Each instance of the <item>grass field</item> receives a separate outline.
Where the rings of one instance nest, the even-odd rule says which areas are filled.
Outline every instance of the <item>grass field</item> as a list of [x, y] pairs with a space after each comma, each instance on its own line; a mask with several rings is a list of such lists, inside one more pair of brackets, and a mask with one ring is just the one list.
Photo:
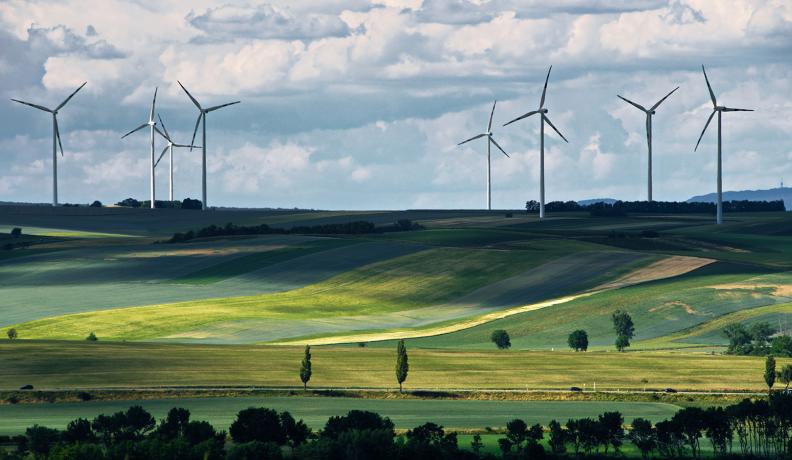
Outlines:
[[[243, 386], [300, 387], [298, 372], [303, 348], [266, 346], [64, 342], [19, 341], [3, 341], [0, 345], [0, 389], [15, 389], [28, 383], [40, 389], [180, 386]], [[410, 349], [410, 372], [405, 388], [438, 389], [564, 389], [574, 386], [599, 389], [641, 389], [648, 385], [641, 381], [646, 378], [649, 387], [700, 390], [748, 390], [761, 391], [764, 387], [762, 376], [764, 361], [762, 357], [741, 357], [695, 353], [649, 352], [632, 353], [596, 352], [581, 353], [565, 352], [469, 351]], [[311, 385], [316, 387], [395, 388], [394, 372], [395, 352], [391, 349], [371, 348], [317, 347], [313, 349], [313, 374]], [[792, 361], [780, 357], [779, 366]]]
[[[321, 330], [310, 324], [304, 324], [303, 329], [295, 321], [326, 318], [324, 333], [337, 332], [357, 328], [413, 326], [469, 316], [491, 309], [513, 306], [589, 288], [623, 274], [632, 268], [656, 259], [636, 253], [581, 251], [586, 245], [576, 244], [542, 252], [449, 248], [430, 249], [363, 266], [334, 276], [324, 281], [286, 292], [263, 295], [219, 298], [129, 308], [101, 310], [35, 320], [14, 326], [22, 338], [82, 339], [91, 331], [107, 340], [193, 339], [255, 342], [278, 339], [286, 332], [294, 336], [306, 336]], [[512, 277], [519, 277], [516, 283], [506, 284]], [[559, 257], [574, 250], [579, 254]], [[410, 315], [392, 315], [410, 310]], [[263, 320], [274, 321], [274, 329]], [[197, 278], [204, 281], [208, 274]]]
[[173, 407], [183, 407], [190, 410], [192, 420], [207, 420], [218, 429], [227, 430], [235, 418], [237, 412], [248, 407], [266, 407], [289, 412], [297, 418], [302, 419], [314, 430], [321, 429], [330, 416], [341, 415], [353, 409], [373, 411], [390, 418], [399, 430], [412, 428], [429, 421], [440, 424], [449, 429], [482, 430], [486, 427], [503, 428], [511, 419], [520, 418], [532, 424], [537, 423], [545, 425], [552, 419], [566, 420], [570, 418], [591, 417], [606, 411], [619, 410], [629, 420], [638, 417], [659, 421], [670, 417], [678, 410], [678, 406], [664, 403], [519, 401], [387, 400], [320, 397], [238, 397], [234, 398], [200, 398], [178, 400], [102, 401], [78, 403], [61, 403], [42, 405], [0, 405], [0, 435], [13, 435], [23, 433], [25, 428], [37, 424], [62, 429], [71, 420], [81, 417], [91, 419], [101, 413], [107, 414], [126, 409], [133, 404], [141, 405], [159, 420]]

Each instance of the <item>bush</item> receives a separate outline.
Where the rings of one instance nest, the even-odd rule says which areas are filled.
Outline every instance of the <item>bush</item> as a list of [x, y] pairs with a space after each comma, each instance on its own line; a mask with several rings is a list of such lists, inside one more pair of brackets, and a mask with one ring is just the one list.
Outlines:
[[128, 198], [116, 203], [116, 206], [127, 207], [135, 208], [139, 208], [141, 204], [139, 201], [133, 198]]
[[202, 202], [199, 200], [187, 198], [185, 198], [181, 203], [181, 208], [184, 209], [201, 210], [202, 208]]
[[100, 208], [103, 206], [101, 202], [97, 200], [94, 200], [90, 205], [90, 207], [96, 207]]
[[286, 442], [286, 434], [281, 423], [281, 419], [276, 411], [268, 408], [254, 408], [252, 407], [238, 412], [236, 420], [231, 425], [229, 431], [235, 443], [247, 443], [255, 441], [266, 443], [274, 443], [278, 445], [284, 445]]
[[267, 442], [253, 441], [248, 443], [236, 444], [227, 452], [226, 460], [281, 460], [283, 457], [280, 447], [275, 443]]
[[18, 333], [16, 329], [15, 328], [11, 328], [7, 330], [7, 336], [9, 339], [10, 340], [14, 340], [18, 338]]
[[86, 338], [87, 342], [88, 341], [94, 342], [99, 340], [98, 339], [94, 332], [92, 331]]
[[10, 233], [11, 237], [15, 238], [19, 238], [20, 237], [22, 233], [22, 229], [18, 227], [16, 227], [12, 229]]
[[507, 349], [511, 347], [510, 338], [509, 334], [504, 330], [500, 329], [492, 332], [490, 339], [499, 349]]

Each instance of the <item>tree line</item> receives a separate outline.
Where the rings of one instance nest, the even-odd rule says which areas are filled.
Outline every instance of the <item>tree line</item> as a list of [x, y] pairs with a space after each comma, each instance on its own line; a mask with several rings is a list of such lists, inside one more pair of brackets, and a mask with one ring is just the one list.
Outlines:
[[251, 407], [238, 412], [228, 431], [218, 431], [209, 422], [192, 420], [188, 409], [174, 407], [159, 422], [140, 405], [109, 415], [100, 415], [91, 420], [80, 418], [72, 421], [62, 430], [37, 425], [27, 428], [24, 435], [2, 438], [12, 449], [0, 449], [0, 460], [18, 460], [31, 458], [39, 460], [278, 460], [286, 458], [313, 460], [445, 460], [543, 459], [552, 458], [622, 456], [624, 445], [631, 442], [644, 458], [702, 458], [702, 443], [708, 443], [716, 458], [788, 458], [792, 453], [792, 395], [774, 392], [766, 399], [747, 399], [727, 407], [685, 407], [668, 419], [654, 424], [645, 418], [635, 418], [627, 428], [623, 415], [616, 411], [605, 412], [596, 417], [570, 419], [563, 424], [553, 419], [546, 428], [539, 424], [529, 426], [522, 418], [509, 421], [497, 442], [500, 455], [485, 452], [481, 436], [475, 435], [469, 446], [460, 446], [457, 434], [429, 421], [397, 435], [392, 420], [374, 412], [351, 410], [346, 415], [330, 417], [321, 430], [314, 432], [301, 420], [297, 420], [289, 413], [261, 407]]
[[[201, 200], [186, 198], [181, 201], [176, 200], [172, 201], [164, 200], [155, 200], [155, 208], [187, 209], [194, 210], [202, 210], [202, 204]], [[137, 208], [150, 208], [151, 200], [146, 200], [140, 201], [133, 198], [127, 198], [119, 202], [115, 203], [115, 206]]]
[[767, 321], [760, 321], [747, 326], [741, 323], [737, 323], [731, 324], [724, 328], [723, 333], [729, 342], [727, 353], [738, 355], [746, 355], [761, 356], [771, 354], [777, 356], [792, 356], [792, 337], [788, 335], [786, 331], [780, 331]]
[[240, 226], [229, 222], [223, 226], [211, 225], [195, 231], [191, 230], [183, 233], [177, 231], [166, 243], [179, 243], [189, 241], [196, 238], [201, 238], [223, 236], [285, 234], [334, 235], [353, 235], [418, 230], [425, 228], [419, 224], [408, 219], [401, 219], [392, 224], [379, 226], [369, 221], [354, 221], [343, 223], [333, 223], [309, 226], [296, 226], [289, 228], [272, 227], [266, 224], [250, 226]]
[[[586, 205], [582, 205], [575, 201], [554, 201], [545, 204], [545, 211], [550, 212], [575, 212], [588, 211], [593, 217], [623, 216], [629, 213], [666, 213], [681, 214], [688, 213], [715, 214], [717, 204], [705, 202], [675, 202], [653, 201], [616, 201], [612, 203], [604, 202], [597, 202]], [[786, 211], [784, 200], [763, 201], [734, 200], [723, 202], [723, 212], [771, 212]], [[540, 203], [534, 200], [528, 200], [526, 204], [526, 212], [531, 213], [539, 213]]]

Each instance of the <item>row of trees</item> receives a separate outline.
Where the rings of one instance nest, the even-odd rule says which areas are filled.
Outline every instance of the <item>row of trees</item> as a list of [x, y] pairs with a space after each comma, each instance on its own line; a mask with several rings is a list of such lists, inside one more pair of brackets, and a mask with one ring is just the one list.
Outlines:
[[[198, 210], [202, 209], [202, 202], [196, 199], [186, 198], [184, 200], [180, 201], [155, 200], [155, 208], [162, 208], [185, 209]], [[150, 208], [151, 201], [149, 200], [140, 201], [133, 198], [128, 198], [116, 203], [116, 206], [136, 208]]]
[[[403, 392], [403, 384], [406, 380], [409, 372], [409, 363], [407, 349], [404, 340], [397, 341], [396, 358], [396, 364], [395, 369], [396, 379], [399, 386], [399, 391]], [[299, 375], [305, 390], [307, 390], [307, 385], [313, 375], [312, 366], [312, 361], [311, 347], [306, 345], [300, 365]]]
[[[554, 201], [545, 204], [545, 211], [550, 212], [563, 212], [588, 211], [593, 216], [622, 216], [628, 213], [692, 213], [713, 214], [716, 210], [716, 204], [705, 202], [674, 202], [652, 201], [616, 201], [612, 203], [604, 202], [599, 202], [586, 205], [581, 205], [574, 201]], [[783, 200], [764, 201], [732, 200], [723, 203], [724, 212], [770, 212], [785, 211], [785, 205]], [[526, 201], [526, 212], [531, 213], [538, 213], [540, 205], [536, 200]]]
[[[99, 415], [91, 421], [82, 418], [71, 421], [63, 431], [36, 425], [27, 429], [25, 435], [12, 438], [16, 451], [0, 450], [0, 460], [31, 458], [39, 460], [222, 460], [262, 460], [287, 458], [313, 460], [393, 460], [496, 459], [494, 455], [482, 452], [484, 444], [480, 435], [476, 435], [468, 448], [460, 448], [456, 433], [449, 433], [440, 425], [430, 422], [409, 430], [402, 436], [397, 436], [392, 420], [373, 412], [353, 410], [342, 416], [331, 416], [320, 431], [314, 432], [301, 420], [297, 420], [288, 412], [280, 412], [266, 408], [248, 408], [238, 412], [227, 433], [216, 429], [208, 422], [191, 420], [189, 410], [174, 407], [159, 423], [141, 406], [132, 406], [128, 410], [109, 415]], [[538, 423], [530, 426], [522, 419], [510, 420], [498, 444], [502, 459], [532, 459], [619, 455], [627, 442], [632, 443], [644, 458], [701, 458], [703, 442], [708, 442], [716, 458], [729, 455], [750, 458], [785, 458], [792, 454], [792, 395], [776, 393], [765, 399], [755, 400], [747, 399], [731, 406], [706, 408], [690, 407], [681, 409], [671, 418], [654, 424], [645, 418], [634, 418], [628, 431], [621, 413], [612, 410], [598, 416], [568, 420], [565, 425], [553, 419], [546, 429]]]
[[771, 354], [777, 356], [792, 356], [792, 337], [785, 335], [777, 335], [779, 331], [767, 322], [758, 322], [747, 326], [741, 323], [737, 323], [731, 324], [724, 328], [723, 333], [730, 342], [726, 353], [740, 355], [766, 355]]
[[[626, 312], [618, 310], [612, 314], [612, 320], [616, 337], [615, 345], [618, 351], [623, 352], [626, 348], [630, 346], [630, 342], [634, 336], [635, 330], [634, 324], [630, 315]], [[573, 331], [568, 337], [567, 342], [569, 347], [577, 352], [588, 350], [589, 341], [587, 332], [581, 329]], [[510, 336], [506, 330], [498, 329], [491, 333], [490, 340], [500, 349], [507, 349], [511, 347]]]
[[289, 234], [334, 235], [352, 235], [416, 230], [423, 229], [421, 225], [408, 219], [402, 219], [390, 225], [376, 226], [373, 222], [365, 221], [353, 221], [345, 223], [336, 223], [308, 226], [295, 226], [289, 229], [277, 227], [271, 227], [266, 224], [251, 226], [239, 226], [229, 222], [223, 226], [212, 225], [195, 231], [191, 230], [184, 233], [177, 232], [166, 242], [171, 243], [185, 242], [197, 238], [224, 236], [252, 235]]

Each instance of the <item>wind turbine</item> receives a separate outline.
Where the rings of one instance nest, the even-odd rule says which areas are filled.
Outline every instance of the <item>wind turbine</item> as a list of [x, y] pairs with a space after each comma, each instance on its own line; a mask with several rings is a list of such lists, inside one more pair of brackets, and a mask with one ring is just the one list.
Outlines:
[[194, 143], [199, 124], [202, 125], [202, 200], [202, 210], [207, 209], [206, 164], [206, 114], [224, 107], [240, 103], [240, 101], [236, 101], [206, 108], [203, 108], [200, 104], [178, 80], [177, 82], [199, 110], [199, 115], [196, 122], [193, 137], [191, 141], [191, 145]]
[[150, 208], [155, 209], [155, 135], [155, 131], [165, 138], [165, 136], [156, 126], [154, 118], [156, 99], [158, 88], [155, 88], [154, 95], [150, 111], [149, 120], [121, 137], [123, 138], [146, 127], [150, 127]]
[[540, 105], [538, 109], [524, 114], [514, 119], [503, 125], [503, 127], [520, 120], [531, 116], [535, 114], [541, 114], [540, 121], [540, 207], [539, 218], [542, 219], [545, 217], [545, 186], [544, 163], [544, 126], [545, 122], [550, 125], [553, 130], [567, 143], [569, 142], [552, 123], [546, 115], [549, 109], [544, 108], [545, 99], [547, 87], [552, 66], [549, 67], [540, 101]]
[[494, 112], [497, 101], [495, 101], [492, 108], [486, 132], [477, 135], [458, 144], [458, 146], [466, 143], [486, 136], [488, 138], [487, 147], [487, 209], [491, 211], [491, 145], [494, 144], [506, 157], [510, 157], [499, 145], [493, 138], [491, 130]]
[[648, 201], [652, 202], [652, 117], [655, 113], [655, 111], [663, 101], [680, 88], [677, 87], [656, 103], [649, 109], [644, 108], [643, 106], [627, 99], [619, 95], [616, 96], [642, 111], [646, 114], [646, 130], [648, 146], [648, 189], [647, 193]]
[[163, 131], [164, 131], [164, 137], [167, 143], [166, 147], [162, 151], [154, 166], [156, 167], [162, 159], [167, 151], [169, 154], [169, 201], [173, 201], [173, 174], [174, 170], [173, 147], [181, 147], [186, 148], [201, 147], [199, 146], [180, 144], [174, 143], [160, 115], [158, 114], [158, 118]]
[[718, 126], [717, 141], [717, 197], [716, 220], [716, 224], [722, 224], [722, 145], [721, 124], [722, 112], [749, 111], [753, 111], [753, 109], [749, 109], [731, 108], [718, 105], [713, 91], [708, 79], [703, 64], [702, 69], [713, 106], [713, 110], [708, 119], [694, 149], [696, 151], [703, 136], [714, 115], [717, 113], [717, 122]]
[[63, 151], [57, 118], [58, 112], [68, 103], [71, 98], [88, 83], [84, 82], [60, 104], [54, 109], [50, 109], [43, 106], [16, 99], [11, 99], [12, 101], [20, 103], [52, 114], [53, 124], [53, 157], [52, 161], [53, 169], [53, 194], [52, 205], [57, 207], [58, 203], [57, 167], [57, 148], [60, 147], [61, 154], [63, 157]]

